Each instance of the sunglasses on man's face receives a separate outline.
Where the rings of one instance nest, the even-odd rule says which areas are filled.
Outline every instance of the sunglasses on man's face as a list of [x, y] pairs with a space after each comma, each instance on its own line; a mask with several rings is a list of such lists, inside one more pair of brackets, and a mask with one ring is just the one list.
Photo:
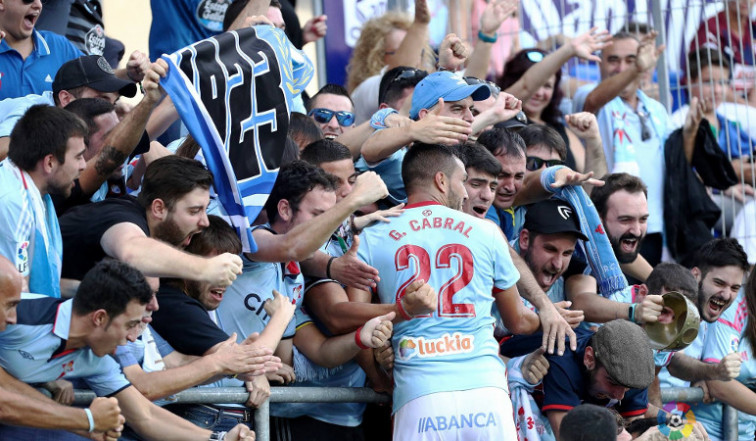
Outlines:
[[536, 157], [526, 157], [526, 169], [529, 171], [535, 171], [540, 169], [545, 166], [550, 167], [558, 165], [562, 165], [565, 163], [559, 159], [551, 160], [546, 160]]
[[[22, 3], [26, 5], [27, 5], [31, 4], [35, 2], [35, 0], [22, 0]], [[41, 0], [41, 3], [44, 4], [48, 1], [46, 0]]]
[[354, 113], [343, 111], [336, 112], [329, 109], [321, 108], [316, 108], [311, 110], [307, 115], [310, 116], [317, 122], [321, 124], [326, 124], [330, 122], [334, 115], [335, 115], [340, 126], [350, 126], [354, 124], [355, 118]]

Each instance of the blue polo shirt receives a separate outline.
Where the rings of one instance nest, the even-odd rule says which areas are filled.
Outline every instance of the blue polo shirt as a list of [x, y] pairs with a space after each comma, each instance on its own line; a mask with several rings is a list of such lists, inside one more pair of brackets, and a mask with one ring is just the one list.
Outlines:
[[99, 396], [111, 396], [130, 386], [116, 361], [109, 356], [99, 357], [88, 347], [65, 351], [72, 315], [72, 301], [39, 296], [34, 294], [23, 294], [17, 309], [17, 324], [8, 326], [5, 332], [0, 332], [0, 366], [19, 380], [30, 384], [47, 382], [62, 378], [69, 380], [80, 378]]
[[58, 70], [65, 62], [79, 57], [84, 54], [64, 37], [48, 31], [34, 31], [32, 37], [34, 41], [34, 49], [25, 60], [19, 52], [9, 46], [4, 39], [0, 44], [0, 99], [13, 98], [33, 94], [41, 95], [44, 91], [51, 91], [53, 80]]

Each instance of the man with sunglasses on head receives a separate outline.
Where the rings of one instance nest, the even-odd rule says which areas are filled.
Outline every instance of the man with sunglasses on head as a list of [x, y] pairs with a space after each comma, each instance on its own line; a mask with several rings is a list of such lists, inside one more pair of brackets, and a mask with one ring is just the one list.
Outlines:
[[661, 260], [664, 224], [664, 181], [665, 177], [664, 154], [664, 144], [670, 131], [669, 117], [663, 105], [647, 96], [640, 88], [640, 83], [646, 72], [654, 68], [664, 46], [655, 47], [656, 32], [652, 32], [639, 41], [634, 33], [621, 32], [613, 36], [613, 44], [602, 50], [600, 67], [602, 81], [597, 85], [587, 85], [578, 89], [573, 100], [574, 111], [594, 112], [597, 116], [609, 172], [614, 173], [624, 172], [640, 177], [648, 187], [648, 201], [650, 216], [648, 220], [648, 234], [641, 253], [653, 267]]

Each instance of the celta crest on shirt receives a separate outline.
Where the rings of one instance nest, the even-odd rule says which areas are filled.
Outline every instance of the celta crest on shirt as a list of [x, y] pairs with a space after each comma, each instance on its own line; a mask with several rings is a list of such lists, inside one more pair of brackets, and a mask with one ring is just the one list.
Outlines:
[[262, 209], [276, 179], [287, 134], [290, 111], [294, 97], [302, 92], [314, 73], [313, 65], [302, 52], [293, 47], [283, 32], [270, 26], [262, 25], [228, 32], [197, 42], [172, 54], [162, 56], [170, 65], [168, 75], [160, 82], [171, 97], [182, 120], [200, 146], [207, 166], [215, 178], [215, 190], [229, 221], [241, 236], [244, 252], [254, 252], [256, 247], [250, 231], [250, 224]]

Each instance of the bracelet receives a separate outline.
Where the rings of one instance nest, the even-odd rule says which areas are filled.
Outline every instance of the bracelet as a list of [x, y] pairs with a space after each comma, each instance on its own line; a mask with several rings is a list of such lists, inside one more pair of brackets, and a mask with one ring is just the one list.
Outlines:
[[402, 299], [400, 298], [396, 304], [397, 304], [397, 308], [399, 312], [400, 316], [406, 320], [408, 320], [406, 321], [412, 320], [413, 317], [405, 310], [402, 303]]
[[212, 432], [208, 440], [209, 441], [222, 441], [224, 440], [227, 433], [226, 431], [215, 431], [217, 432]]
[[93, 416], [91, 411], [90, 408], [86, 408], [82, 409], [84, 410], [88, 420], [89, 426], [88, 432], [90, 433], [94, 432], [95, 428], [95, 424]]
[[634, 323], [637, 323], [635, 319], [635, 312], [637, 305], [638, 304], [632, 304], [629, 306], [628, 313], [628, 320]]
[[333, 278], [331, 275], [331, 267], [332, 263], [336, 258], [335, 256], [331, 256], [328, 261], [327, 263], [326, 270], [326, 275], [328, 279], [332, 279]]
[[482, 30], [478, 30], [478, 39], [486, 43], [494, 43], [496, 42], [498, 37], [498, 33], [496, 32], [495, 31], [493, 37], [487, 35], [482, 32]]
[[370, 349], [370, 347], [361, 342], [360, 333], [364, 326], [360, 326], [355, 332], [355, 342], [360, 349]]

